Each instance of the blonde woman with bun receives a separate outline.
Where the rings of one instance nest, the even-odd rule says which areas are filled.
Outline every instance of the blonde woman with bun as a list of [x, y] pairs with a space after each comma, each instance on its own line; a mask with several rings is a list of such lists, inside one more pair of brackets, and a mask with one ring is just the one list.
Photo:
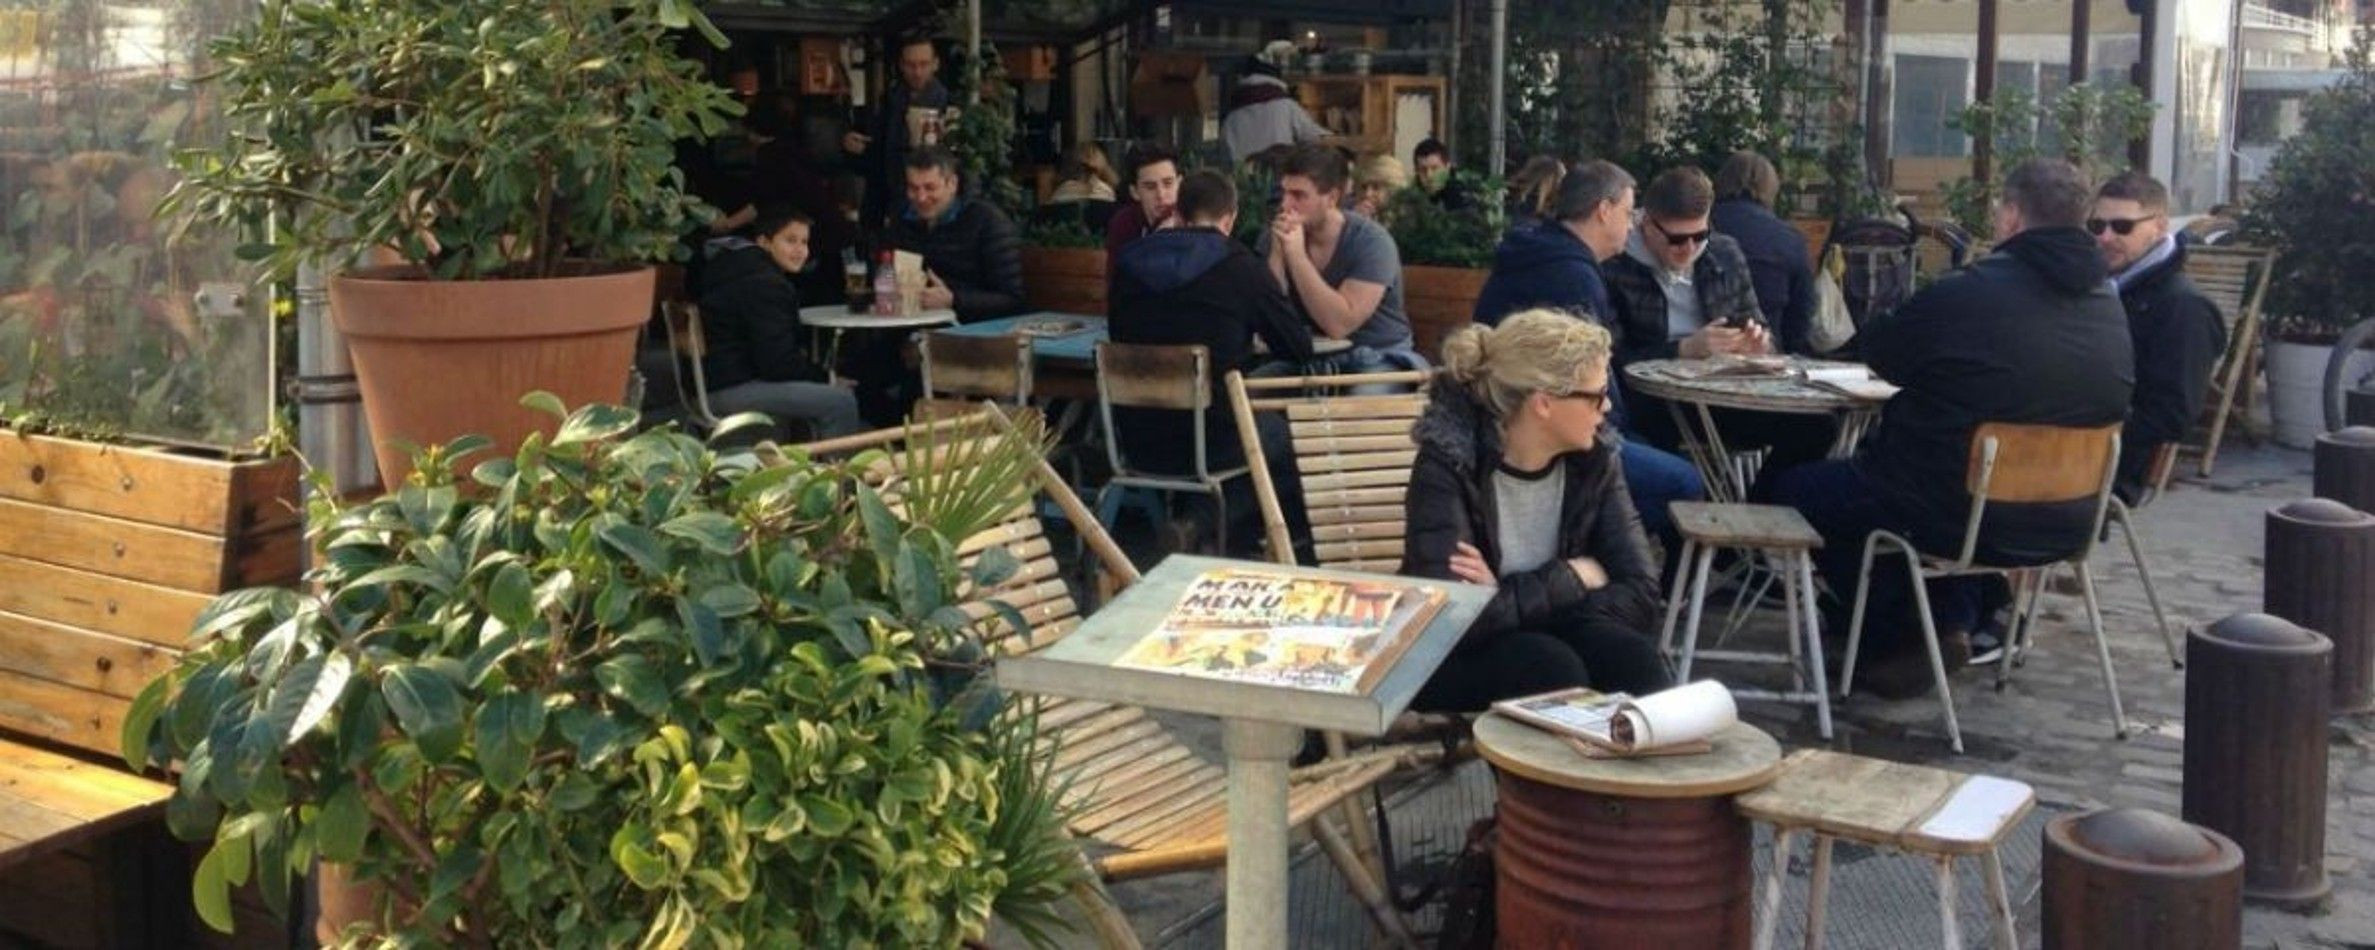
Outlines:
[[1579, 685], [1638, 693], [1663, 688], [1669, 681], [1651, 634], [1657, 612], [1658, 568], [1626, 487], [1609, 413], [1611, 337], [1603, 327], [1552, 310], [1534, 309], [1510, 315], [1496, 327], [1470, 326], [1443, 344], [1444, 373], [1412, 434], [1419, 447], [1406, 500], [1408, 533], [1401, 574], [1495, 586], [1497, 592], [1414, 704], [1432, 710], [1478, 710], [1499, 699]]

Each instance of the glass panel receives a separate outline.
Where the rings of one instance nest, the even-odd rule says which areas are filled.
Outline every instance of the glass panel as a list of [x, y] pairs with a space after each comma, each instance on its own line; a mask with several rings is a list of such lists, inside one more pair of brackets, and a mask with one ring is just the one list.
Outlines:
[[1947, 126], [1947, 120], [1961, 111], [1968, 102], [1968, 61], [1964, 58], [1900, 54], [1894, 58], [1895, 86], [1892, 121], [1894, 154], [1901, 157], [1959, 157], [1966, 153], [1965, 136]]
[[167, 162], [171, 151], [210, 142], [223, 131], [206, 95], [190, 81], [208, 68], [202, 57], [206, 40], [255, 15], [256, 0], [0, 0], [0, 415], [34, 414], [64, 428], [219, 447], [246, 445], [267, 432], [274, 407], [268, 299], [247, 282], [251, 271], [232, 258], [233, 238], [200, 230], [175, 239], [150, 213], [175, 180]]

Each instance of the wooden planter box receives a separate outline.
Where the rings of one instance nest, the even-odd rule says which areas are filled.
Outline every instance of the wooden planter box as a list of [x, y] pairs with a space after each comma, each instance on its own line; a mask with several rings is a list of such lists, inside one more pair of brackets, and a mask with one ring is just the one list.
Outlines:
[[11, 731], [106, 755], [114, 754], [128, 702], [153, 678], [168, 669], [185, 643], [193, 618], [215, 594], [244, 587], [293, 583], [299, 578], [302, 540], [299, 463], [292, 456], [239, 463], [189, 454], [0, 431], [0, 732]]
[[1026, 247], [1021, 250], [1025, 298], [1033, 309], [1069, 313], [1102, 316], [1107, 313], [1106, 255], [1102, 248], [1060, 248]]
[[1404, 268], [1404, 305], [1412, 325], [1415, 347], [1428, 360], [1440, 364], [1441, 341], [1454, 331], [1471, 323], [1476, 301], [1489, 274], [1489, 270], [1407, 264]]

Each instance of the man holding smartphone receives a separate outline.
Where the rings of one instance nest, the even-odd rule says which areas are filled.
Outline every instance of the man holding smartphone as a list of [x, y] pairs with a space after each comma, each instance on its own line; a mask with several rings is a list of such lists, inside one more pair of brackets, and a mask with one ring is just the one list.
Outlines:
[[1684, 165], [1659, 174], [1640, 195], [1641, 215], [1622, 252], [1602, 264], [1617, 319], [1617, 364], [1660, 358], [1701, 358], [1724, 354], [1761, 355], [1772, 351], [1771, 341], [1761, 321], [1751, 273], [1739, 245], [1730, 237], [1713, 232], [1711, 217], [1714, 200], [1712, 183], [1702, 171]]

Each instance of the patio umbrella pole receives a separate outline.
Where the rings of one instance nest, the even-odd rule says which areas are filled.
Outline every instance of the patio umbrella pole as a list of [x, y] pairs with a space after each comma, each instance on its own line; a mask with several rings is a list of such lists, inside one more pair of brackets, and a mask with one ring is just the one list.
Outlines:
[[1490, 68], [1488, 78], [1489, 168], [1497, 173], [1506, 172], [1505, 114], [1504, 110], [1507, 43], [1507, 24], [1508, 0], [1490, 0], [1491, 26]]
[[982, 41], [980, 0], [967, 0], [968, 60], [976, 71], [976, 79], [970, 92], [968, 106], [978, 106], [980, 102], [982, 80], [988, 73], [980, 64]]

